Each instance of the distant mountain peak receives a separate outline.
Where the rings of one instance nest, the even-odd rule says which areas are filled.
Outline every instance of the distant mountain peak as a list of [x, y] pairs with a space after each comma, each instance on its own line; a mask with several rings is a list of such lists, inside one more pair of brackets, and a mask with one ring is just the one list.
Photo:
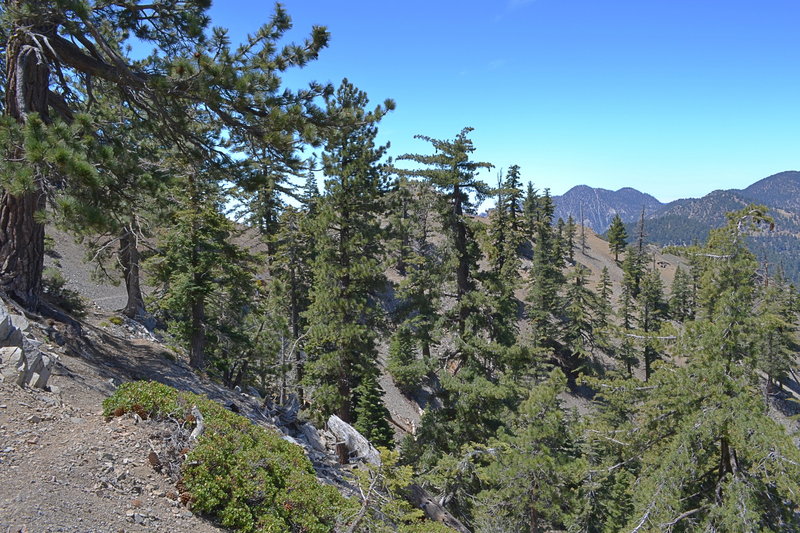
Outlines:
[[563, 195], [553, 197], [555, 208], [555, 219], [561, 218], [565, 220], [571, 215], [578, 223], [582, 211], [585, 224], [599, 234], [605, 232], [614, 216], [618, 213], [624, 222], [638, 219], [644, 206], [646, 216], [652, 214], [664, 204], [652, 196], [630, 187], [624, 187], [616, 191], [584, 185], [578, 185], [573, 187]]

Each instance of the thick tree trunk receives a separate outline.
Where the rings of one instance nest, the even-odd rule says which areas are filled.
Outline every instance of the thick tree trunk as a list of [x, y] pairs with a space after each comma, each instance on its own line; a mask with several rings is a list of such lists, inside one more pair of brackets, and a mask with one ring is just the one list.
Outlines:
[[17, 196], [13, 195], [7, 191], [3, 191], [0, 203], [0, 284], [6, 293], [28, 309], [34, 309], [38, 307], [41, 290], [44, 249], [44, 226], [35, 220], [35, 213], [44, 208], [44, 193], [40, 191], [27, 193]]
[[143, 318], [146, 314], [143, 295], [141, 290], [140, 279], [140, 257], [137, 245], [137, 238], [132, 227], [124, 228], [120, 237], [120, 258], [126, 287], [127, 297], [127, 302], [122, 314], [132, 319]]
[[[18, 195], [11, 194], [8, 190], [3, 190], [0, 200], [0, 286], [12, 297], [28, 309], [35, 309], [38, 305], [41, 292], [44, 251], [44, 226], [36, 220], [36, 213], [44, 209], [46, 204], [43, 183], [45, 176], [36, 175], [33, 189]], [[49, 67], [41, 50], [29, 43], [26, 31], [17, 31], [10, 35], [6, 49], [7, 84], [6, 89], [6, 114], [14, 118], [20, 123], [24, 123], [30, 113], [38, 113], [44, 122], [49, 122], [48, 109]], [[12, 157], [19, 158], [24, 156], [21, 148], [13, 149]], [[34, 27], [29, 30], [34, 33], [38, 28]]]

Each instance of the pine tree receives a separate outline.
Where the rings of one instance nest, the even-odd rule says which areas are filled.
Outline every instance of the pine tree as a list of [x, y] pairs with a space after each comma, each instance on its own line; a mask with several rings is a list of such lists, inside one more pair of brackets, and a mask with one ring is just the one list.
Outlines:
[[628, 236], [623, 222], [619, 214], [615, 214], [607, 233], [610, 250], [614, 253], [615, 261], [619, 262], [619, 253], [625, 250]]
[[[323, 155], [323, 168], [325, 175], [325, 194], [320, 200], [318, 213], [314, 218], [316, 247], [309, 307], [305, 314], [308, 326], [305, 348], [309, 357], [305, 377], [318, 419], [335, 413], [346, 422], [357, 422], [355, 389], [360, 386], [359, 397], [370, 396], [364, 389], [369, 383], [363, 379], [374, 374], [377, 357], [375, 339], [379, 311], [374, 297], [385, 284], [381, 263], [383, 252], [380, 240], [381, 230], [378, 216], [382, 211], [382, 200], [387, 180], [386, 166], [381, 162], [386, 150], [386, 146], [376, 147], [377, 122], [394, 104], [390, 101], [370, 112], [365, 109], [368, 103], [367, 95], [344, 80], [334, 96], [328, 99], [328, 113], [352, 117], [350, 124], [329, 133]], [[358, 421], [363, 425], [381, 423], [379, 419]], [[377, 410], [369, 409], [366, 414], [378, 416]]]
[[280, 348], [281, 356], [281, 366], [291, 370], [294, 389], [299, 398], [303, 398], [302, 382], [304, 370], [304, 358], [301, 343], [307, 324], [304, 314], [310, 303], [310, 293], [312, 281], [312, 268], [315, 244], [312, 233], [314, 212], [318, 195], [315, 182], [312, 182], [313, 194], [303, 199], [303, 204], [299, 208], [289, 205], [285, 207], [278, 220], [278, 231], [274, 238], [274, 255], [272, 261], [272, 276], [267, 284], [272, 306], [282, 310], [277, 313], [285, 318], [282, 324], [275, 323], [271, 324], [273, 329], [283, 326]]
[[533, 242], [535, 238], [536, 228], [536, 224], [539, 217], [540, 207], [540, 201], [537, 190], [533, 186], [532, 182], [528, 182], [525, 195], [522, 204], [522, 214], [524, 222], [525, 236], [529, 241]]
[[204, 370], [209, 361], [226, 365], [222, 347], [226, 339], [244, 341], [239, 326], [243, 325], [243, 316], [252, 294], [253, 260], [251, 256], [233, 243], [234, 225], [222, 212], [224, 199], [213, 172], [224, 172], [219, 168], [202, 168], [194, 167], [182, 179], [181, 189], [174, 189], [172, 198], [177, 208], [172, 215], [170, 229], [161, 239], [160, 252], [152, 258], [150, 264], [155, 279], [161, 286], [161, 296], [158, 305], [165, 317], [170, 330], [188, 349], [191, 366]]
[[767, 287], [761, 289], [756, 307], [757, 327], [755, 351], [758, 355], [757, 367], [768, 376], [768, 389], [772, 389], [776, 385], [781, 386], [788, 376], [793, 367], [798, 346], [796, 332], [796, 325], [797, 313], [792, 307], [792, 288], [788, 286], [784, 280], [777, 276]]
[[394, 333], [389, 344], [388, 353], [387, 369], [399, 388], [404, 391], [411, 391], [419, 385], [426, 372], [426, 363], [418, 357], [413, 335], [409, 325], [402, 324]]
[[754, 311], [755, 291], [752, 281], [757, 262], [743, 244], [744, 234], [765, 220], [763, 208], [752, 206], [730, 215], [728, 226], [711, 232], [704, 254], [705, 268], [700, 290], [704, 313], [688, 326], [675, 349], [688, 363], [654, 372], [645, 391], [632, 384], [612, 388], [633, 410], [634, 425], [614, 433], [615, 440], [626, 442], [625, 453], [634, 474], [632, 508], [625, 530], [793, 531], [800, 528], [800, 521], [794, 511], [798, 503], [800, 466], [800, 452], [782, 427], [769, 418], [763, 396], [758, 389], [753, 339], [761, 326]]
[[556, 318], [561, 306], [559, 292], [565, 280], [561, 268], [563, 262], [557, 245], [559, 238], [552, 225], [553, 207], [548, 190], [545, 190], [536, 218], [535, 227], [535, 248], [529, 278], [527, 301], [527, 313], [531, 322], [534, 345], [538, 347], [553, 346], [553, 340], [557, 338]]
[[538, 532], [554, 528], [563, 528], [569, 521], [571, 512], [575, 505], [575, 491], [584, 465], [579, 457], [578, 438], [575, 421], [560, 404], [559, 395], [566, 390], [567, 377], [558, 369], [554, 369], [547, 380], [531, 388], [527, 399], [522, 403], [510, 429], [488, 444], [477, 467], [477, 473], [482, 489], [477, 495], [475, 525], [480, 531], [525, 531]]
[[[666, 313], [666, 304], [664, 300], [662, 281], [658, 272], [654, 270], [648, 270], [643, 276], [641, 284], [641, 292], [639, 296], [639, 328], [647, 338], [655, 335]], [[650, 379], [652, 364], [657, 356], [656, 343], [649, 339], [645, 339], [643, 358], [645, 365], [645, 380]]]
[[440, 193], [440, 214], [442, 225], [450, 247], [447, 262], [456, 272], [456, 306], [455, 310], [457, 331], [461, 337], [465, 334], [467, 317], [475, 310], [470, 307], [467, 296], [475, 287], [474, 273], [477, 261], [477, 249], [467, 216], [475, 208], [469, 195], [472, 191], [480, 197], [488, 192], [488, 187], [475, 176], [481, 168], [492, 168], [489, 163], [470, 161], [470, 155], [475, 149], [468, 136], [473, 128], [465, 128], [452, 140], [439, 140], [421, 135], [414, 136], [431, 144], [435, 150], [434, 155], [410, 154], [404, 155], [399, 159], [412, 161], [429, 167], [417, 170], [405, 170], [405, 174], [424, 178]]
[[594, 344], [594, 334], [595, 324], [591, 314], [592, 310], [596, 305], [594, 295], [587, 285], [588, 269], [579, 264], [570, 274], [565, 296], [564, 322], [562, 328], [562, 338], [566, 347], [571, 353], [570, 368], [584, 370], [592, 363], [591, 354]]
[[669, 304], [671, 316], [682, 322], [694, 317], [694, 295], [692, 279], [690, 275], [679, 267], [676, 270], [671, 289]]
[[634, 320], [635, 302], [629, 286], [623, 283], [618, 303], [618, 313], [620, 320], [620, 326], [622, 338], [618, 351], [618, 356], [625, 366], [629, 377], [632, 377], [633, 367], [638, 364], [638, 359], [635, 352], [635, 345], [631, 336], [634, 328]]
[[[433, 190], [427, 183], [406, 181], [401, 179], [398, 186], [408, 189], [407, 217], [402, 218], [403, 233], [400, 238], [407, 244], [394, 247], [404, 255], [397, 257], [405, 266], [405, 277], [400, 280], [396, 289], [397, 304], [396, 319], [400, 324], [397, 330], [404, 329], [410, 335], [414, 352], [420, 351], [422, 362], [412, 364], [407, 351], [403, 364], [411, 364], [414, 368], [411, 373], [422, 378], [422, 368], [430, 363], [431, 349], [439, 333], [439, 308], [442, 295], [442, 286], [446, 277], [443, 267], [443, 261], [437, 248], [432, 242], [433, 230], [435, 224], [437, 199]], [[411, 386], [409, 382], [400, 386]], [[399, 232], [395, 231], [395, 239]]]
[[[76, 114], [82, 103], [93, 100], [93, 79], [105, 80], [122, 95], [126, 104], [153, 123], [165, 145], [181, 144], [208, 149], [192, 135], [194, 115], [185, 109], [202, 108], [212, 124], [227, 128], [227, 148], [233, 152], [265, 150], [286, 160], [292, 159], [298, 138], [314, 141], [315, 133], [308, 123], [325, 124], [325, 118], [313, 102], [329, 88], [317, 84], [296, 93], [281, 90], [278, 73], [313, 60], [327, 43], [327, 30], [316, 27], [304, 45], [275, 46], [291, 25], [291, 20], [280, 5], [271, 21], [238, 50], [232, 50], [226, 33], [220, 29], [206, 36], [208, 2], [177, 1], [116, 3], [9, 0], [2, 20], [8, 78], [6, 82], [3, 135], [20, 141], [22, 130], [41, 132], [40, 140], [59, 138], [62, 150], [53, 144], [5, 143], [9, 152], [0, 203], [0, 265], [0, 286], [26, 307], [36, 308], [41, 287], [44, 229], [39, 213], [45, 210], [49, 191], [61, 189], [66, 198], [74, 191], [96, 189], [104, 152], [91, 150], [91, 116]], [[154, 46], [158, 52], [139, 62], [130, 61], [123, 51], [129, 38]], [[75, 128], [85, 128], [84, 136], [75, 136]], [[255, 148], [250, 141], [260, 139]]]
[[523, 238], [523, 195], [520, 167], [517, 165], [512, 165], [507, 172], [502, 187], [504, 190], [504, 208], [508, 215], [509, 220], [509, 224], [513, 232], [519, 239]]
[[610, 347], [609, 331], [611, 324], [611, 318], [613, 314], [613, 309], [611, 300], [612, 292], [612, 284], [608, 267], [604, 266], [601, 272], [601, 275], [595, 290], [595, 299], [594, 314], [596, 334], [595, 336], [599, 345], [606, 350]]
[[575, 238], [577, 230], [575, 222], [571, 215], [569, 215], [566, 223], [563, 229], [564, 237], [564, 246], [566, 259], [573, 265], [575, 262], [574, 254], [575, 242]]
[[370, 373], [362, 376], [360, 384], [354, 389], [356, 421], [354, 427], [374, 445], [392, 449], [394, 442], [394, 436], [388, 421], [389, 413], [383, 401], [382, 392], [374, 373]]
[[644, 257], [634, 246], [627, 246], [625, 258], [622, 265], [623, 275], [623, 284], [634, 298], [638, 296], [641, 288], [640, 285], [644, 272]]

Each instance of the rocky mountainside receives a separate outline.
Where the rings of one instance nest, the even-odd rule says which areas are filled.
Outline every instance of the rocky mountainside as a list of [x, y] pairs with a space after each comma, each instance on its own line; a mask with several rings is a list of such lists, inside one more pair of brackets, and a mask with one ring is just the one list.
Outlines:
[[579, 223], [582, 210], [585, 225], [600, 235], [606, 231], [615, 214], [619, 214], [624, 222], [631, 222], [639, 219], [643, 207], [646, 216], [651, 215], [664, 205], [651, 195], [643, 193], [633, 188], [627, 187], [615, 191], [583, 185], [579, 185], [571, 189], [561, 196], [553, 197], [555, 208], [555, 219], [561, 218], [566, 221], [569, 216]]

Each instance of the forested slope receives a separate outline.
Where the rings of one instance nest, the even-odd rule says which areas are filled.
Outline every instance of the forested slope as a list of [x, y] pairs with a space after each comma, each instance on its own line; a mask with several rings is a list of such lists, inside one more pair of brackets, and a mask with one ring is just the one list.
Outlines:
[[[59, 280], [42, 277], [47, 220], [85, 241], [90, 263], [125, 286], [126, 303], [120, 315], [153, 328], [193, 369], [226, 388], [255, 391], [299, 428], [338, 419], [386, 450], [381, 465], [355, 469], [361, 498], [347, 501], [315, 483], [310, 465], [297, 449], [204, 399], [155, 386], [130, 385], [106, 404], [108, 415], [126, 413], [179, 421], [181, 439], [207, 415], [208, 433], [178, 470], [198, 510], [237, 530], [432, 530], [406, 500], [449, 511], [447, 523], [461, 530], [492, 531], [799, 530], [800, 451], [770, 410], [793, 391], [798, 298], [779, 271], [764, 269], [745, 240], [773, 238], [790, 215], [720, 192], [718, 205], [686, 207], [707, 217], [732, 211], [703, 241], [664, 257], [646, 246], [649, 226], [617, 227], [607, 249], [579, 220], [557, 218], [549, 192], [539, 193], [515, 164], [491, 188], [481, 178], [493, 163], [477, 160], [469, 126], [442, 139], [419, 134], [418, 150], [390, 162], [377, 130], [395, 102], [374, 103], [350, 81], [287, 90], [280, 76], [319, 58], [330, 36], [319, 26], [300, 44], [284, 41], [292, 21], [280, 4], [262, 29], [236, 46], [222, 30], [208, 28], [207, 2], [35, 2], [20, 0], [4, 4], [6, 83], [1, 131], [6, 145], [0, 203], [0, 283], [5, 295], [47, 327], [69, 330], [81, 340], [81, 324], [68, 314], [81, 311]], [[380, 384], [389, 376], [399, 392], [425, 404], [399, 443]], [[126, 44], [133, 36], [156, 49], [148, 58], [130, 58]], [[481, 201], [491, 196], [496, 206], [488, 220], [475, 217]], [[353, 439], [336, 442], [339, 461], [351, 461]], [[582, 415], [565, 404], [580, 395]]]

